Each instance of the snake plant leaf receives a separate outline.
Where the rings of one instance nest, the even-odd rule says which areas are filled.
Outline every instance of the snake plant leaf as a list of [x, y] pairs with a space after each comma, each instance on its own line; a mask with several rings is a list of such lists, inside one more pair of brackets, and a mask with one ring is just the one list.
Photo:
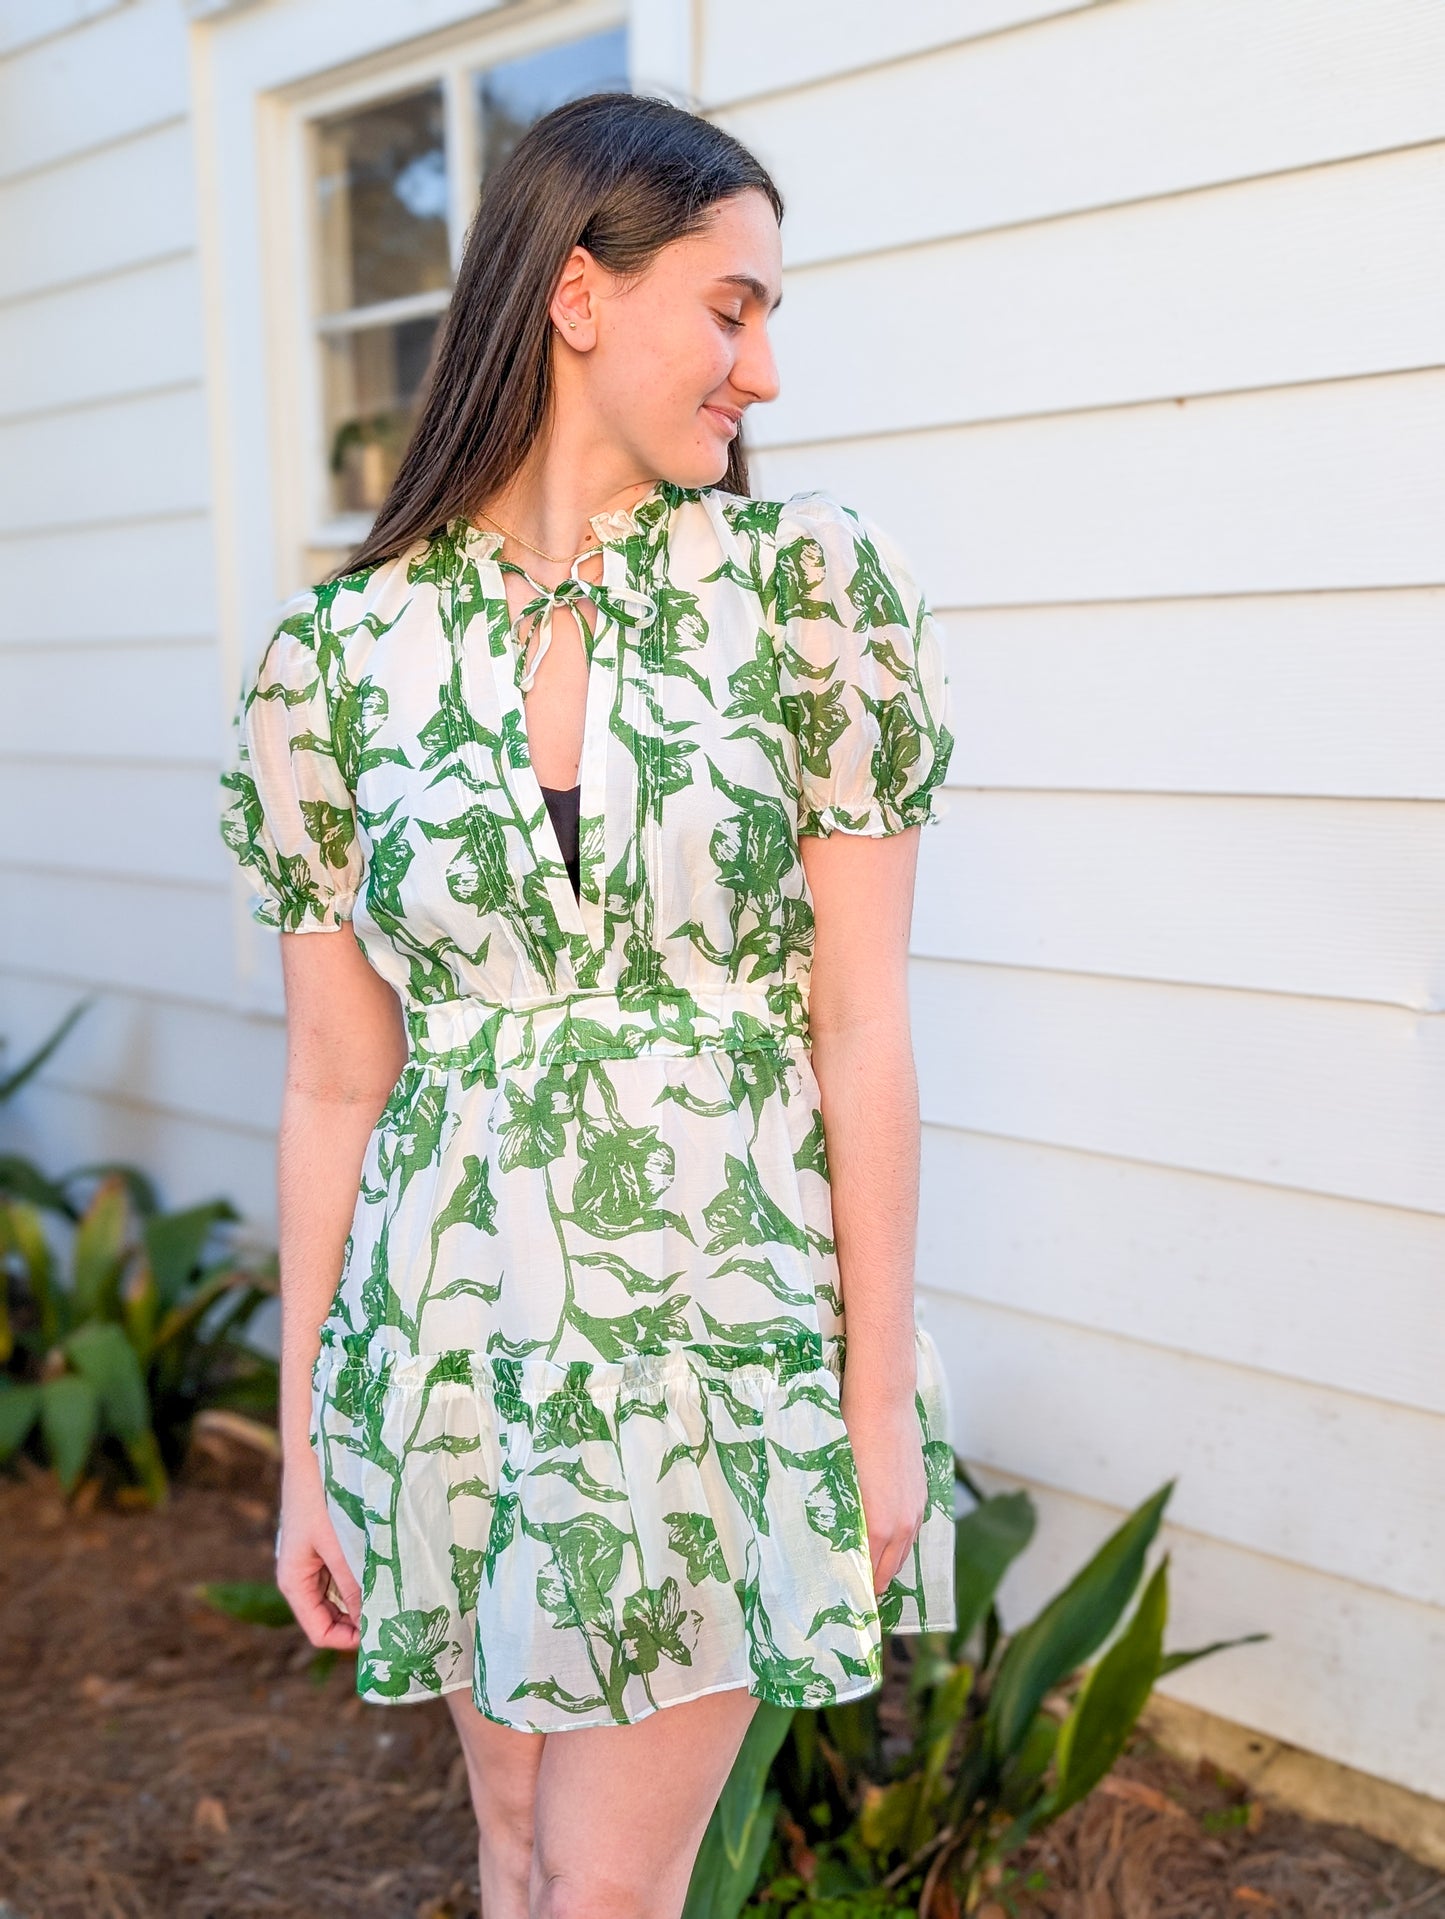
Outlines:
[[991, 1690], [987, 1716], [990, 1753], [996, 1764], [1004, 1760], [1022, 1740], [1045, 1695], [1096, 1652], [1117, 1624], [1139, 1584], [1147, 1551], [1155, 1536], [1174, 1483], [1172, 1479], [1126, 1519], [1056, 1598], [1032, 1621], [1009, 1639]]
[[289, 1603], [274, 1582], [266, 1581], [205, 1582], [197, 1590], [200, 1598], [211, 1607], [235, 1619], [271, 1627], [282, 1627], [296, 1624], [295, 1616]]
[[161, 1299], [167, 1305], [171, 1304], [200, 1264], [208, 1241], [217, 1225], [238, 1219], [235, 1209], [225, 1200], [217, 1200], [180, 1212], [154, 1215], [146, 1220], [144, 1231], [145, 1248]]
[[[122, 1183], [140, 1217], [147, 1218], [159, 1210], [159, 1198], [153, 1182], [147, 1175], [135, 1167], [116, 1162], [94, 1162], [77, 1167], [65, 1175], [62, 1184], [68, 1196], [76, 1186], [83, 1186], [92, 1181], [101, 1183], [116, 1179]], [[81, 1210], [67, 1198], [67, 1209], [77, 1218]]]
[[1084, 1797], [1114, 1765], [1158, 1677], [1168, 1605], [1167, 1553], [1152, 1575], [1124, 1633], [1090, 1671], [1070, 1713], [1059, 1732], [1057, 1750], [1057, 1784], [1049, 1810], [1054, 1817]]
[[1242, 1645], [1267, 1641], [1272, 1635], [1266, 1632], [1256, 1632], [1237, 1637], [1216, 1641], [1195, 1649], [1183, 1650], [1164, 1655], [1160, 1663], [1158, 1677], [1162, 1677], [1183, 1667], [1221, 1651]]
[[955, 1524], [955, 1580], [957, 1624], [950, 1641], [955, 1660], [987, 1613], [1007, 1568], [1031, 1541], [1036, 1525], [1035, 1509], [1027, 1493], [1020, 1491], [986, 1498]]
[[0, 1103], [8, 1102], [36, 1074], [40, 1071], [68, 1035], [73, 1026], [93, 1002], [86, 998], [73, 1006], [43, 1043], [24, 1061], [0, 1081]]
[[39, 1386], [0, 1380], [0, 1461], [4, 1461], [17, 1451], [28, 1435], [40, 1411], [41, 1393]]
[[108, 1426], [124, 1441], [134, 1441], [149, 1429], [149, 1411], [145, 1382], [137, 1357], [120, 1326], [112, 1322], [92, 1321], [80, 1327], [66, 1339], [63, 1349], [77, 1372], [89, 1383]]
[[0, 1194], [22, 1200], [36, 1207], [71, 1217], [75, 1214], [63, 1185], [49, 1179], [27, 1160], [15, 1155], [0, 1155]]
[[98, 1429], [100, 1413], [98, 1398], [91, 1384], [78, 1374], [66, 1373], [47, 1380], [40, 1386], [40, 1420], [48, 1451], [63, 1488], [69, 1493], [78, 1481], [88, 1458]]
[[705, 1832], [694, 1864], [682, 1919], [737, 1919], [755, 1886], [780, 1801], [779, 1792], [766, 1790], [770, 1768], [793, 1722], [795, 1710], [759, 1700]]
[[99, 1185], [76, 1231], [73, 1253], [73, 1291], [78, 1318], [113, 1317], [118, 1314], [120, 1278], [127, 1254], [130, 1200], [123, 1180], [112, 1174]]

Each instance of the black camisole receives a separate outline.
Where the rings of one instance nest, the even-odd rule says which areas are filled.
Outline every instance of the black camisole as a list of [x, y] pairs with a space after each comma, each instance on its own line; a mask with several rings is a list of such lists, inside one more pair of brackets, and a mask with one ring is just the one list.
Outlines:
[[550, 815], [575, 896], [580, 897], [580, 854], [579, 849], [580, 783], [568, 789], [540, 787]]

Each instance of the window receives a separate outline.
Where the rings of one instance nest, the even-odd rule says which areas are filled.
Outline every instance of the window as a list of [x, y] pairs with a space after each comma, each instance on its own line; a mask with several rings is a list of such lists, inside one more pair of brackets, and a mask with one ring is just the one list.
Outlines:
[[629, 89], [627, 30], [621, 27], [529, 51], [520, 57], [438, 73], [435, 80], [313, 120], [311, 144], [314, 317], [322, 474], [317, 476], [318, 546], [344, 546], [363, 536], [387, 491], [416, 416], [417, 404], [482, 178], [502, 163], [530, 124], [561, 102], [589, 92]]

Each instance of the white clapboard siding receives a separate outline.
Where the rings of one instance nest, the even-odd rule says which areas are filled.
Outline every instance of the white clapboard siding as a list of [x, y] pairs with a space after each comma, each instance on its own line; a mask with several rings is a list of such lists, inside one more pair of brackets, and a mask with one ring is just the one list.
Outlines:
[[227, 877], [231, 863], [220, 838], [221, 791], [216, 768], [202, 766], [132, 765], [121, 760], [56, 762], [11, 760], [0, 762], [0, 818], [22, 825], [21, 845], [27, 866], [80, 875], [98, 874], [142, 880], [214, 883]]
[[182, 255], [119, 272], [111, 277], [0, 307], [0, 418], [200, 381], [204, 375], [198, 275], [194, 258]]
[[[284, 1030], [278, 1022], [113, 990], [97, 995], [72, 1043], [67, 1043], [48, 1070], [48, 1083], [76, 1094], [143, 1105], [168, 1114], [263, 1131], [274, 1128], [278, 1117], [284, 1060]], [[76, 996], [67, 986], [11, 974], [5, 984], [7, 1042], [20, 1056], [51, 1032]]]
[[[949, 779], [968, 787], [1445, 800], [1445, 588], [1434, 588], [942, 611], [955, 747]], [[921, 548], [914, 561], [937, 571]]]
[[1429, 1605], [1445, 1608], [1445, 1537], [1438, 1525], [1440, 1487], [1445, 1478], [1445, 1419], [1170, 1350], [931, 1291], [920, 1315], [948, 1354], [956, 1442], [966, 1457], [1109, 1505], [1133, 1506], [1168, 1478], [1178, 1479], [1170, 1515], [1195, 1532]]
[[[122, 646], [164, 640], [188, 640], [213, 635], [217, 613], [212, 530], [208, 514], [200, 510], [162, 519], [127, 519], [128, 499], [123, 495], [110, 503], [114, 520], [89, 521], [39, 532], [0, 531], [0, 562], [5, 572], [5, 591], [0, 596], [0, 647], [48, 642], [114, 643]], [[72, 580], [78, 569], [80, 588], [57, 592], [57, 581]], [[219, 687], [227, 700], [240, 690], [239, 676], [234, 687]], [[8, 671], [0, 650], [0, 675]]]
[[1372, 1205], [969, 1130], [925, 1126], [917, 1249], [930, 1290], [1212, 1359], [1427, 1412], [1445, 1413], [1445, 1317], [1439, 1278], [1445, 1267], [1445, 1216]]
[[1379, 1002], [1422, 1010], [1445, 1010], [1445, 885], [1422, 888], [1422, 876], [1434, 872], [1445, 882], [1445, 806], [1335, 800], [969, 791], [948, 793], [946, 816], [931, 829], [927, 886], [918, 890], [912, 950], [929, 958]]
[[[1044, 23], [795, 90], [765, 91], [766, 62], [755, 63], [757, 101], [720, 111], [718, 121], [754, 149], [774, 173], [785, 197], [785, 257], [791, 264], [859, 254], [1423, 143], [1445, 135], [1445, 10], [1433, 0], [1270, 0], [1266, 20], [1258, 0], [1112, 0]], [[906, 278], [899, 275], [898, 298], [910, 297]]]
[[1029, 226], [837, 261], [790, 272], [772, 335], [783, 377], [780, 397], [749, 420], [753, 444], [789, 443], [1438, 365], [1445, 348], [1445, 144]]
[[64, 984], [78, 995], [85, 987], [121, 988], [166, 999], [232, 1008], [237, 904], [227, 875], [210, 885], [170, 884], [62, 873], [0, 863], [0, 894], [7, 906], [0, 918], [0, 980], [6, 972]]
[[911, 1004], [923, 1119], [931, 1123], [1132, 1158], [1143, 1162], [1442, 1214], [1445, 1208], [1445, 1019], [1396, 1007], [918, 959], [911, 963]]
[[6, 239], [0, 254], [0, 300], [12, 299], [75, 283], [167, 257], [194, 247], [196, 220], [193, 143], [188, 123], [174, 122], [97, 153], [85, 154], [70, 162], [0, 185], [0, 228]]
[[134, 0], [131, 4], [91, 22], [83, 38], [59, 36], [14, 53], [0, 65], [0, 179], [38, 170], [81, 151], [117, 144], [164, 121], [181, 118], [189, 111], [185, 18], [176, 0]]
[[0, 521], [14, 529], [76, 528], [81, 538], [89, 521], [193, 513], [208, 502], [209, 476], [205, 452], [205, 398], [201, 385], [190, 381], [177, 389], [70, 410], [0, 425]]
[[873, 0], [831, 0], [825, 16], [805, 5], [777, 5], [775, 0], [728, 0], [728, 5], [699, 8], [697, 65], [700, 92], [713, 113], [760, 90], [774, 91], [916, 55], [1095, 4], [1097, 0], [909, 0], [883, 9]]
[[128, 0], [0, 0], [0, 55], [9, 55], [36, 42], [66, 33], [120, 6], [128, 4]]
[[[1271, 1634], [1266, 1643], [1233, 1649], [1164, 1678], [1159, 1691], [1411, 1789], [1445, 1799], [1445, 1620], [1441, 1610], [1404, 1600], [1166, 1523], [1154, 1556], [1170, 1553], [1170, 1617], [1165, 1647], [1177, 1651], [1261, 1631]], [[978, 1476], [987, 1492], [1027, 1487], [1040, 1517], [1035, 1538], [1007, 1575], [999, 1592], [1003, 1618], [1011, 1630], [1036, 1614], [1122, 1521], [1123, 1510], [981, 1466]]]
[[0, 706], [0, 753], [26, 759], [133, 761], [213, 767], [215, 758], [216, 657], [209, 641], [190, 640], [158, 645], [63, 645], [52, 642], [0, 652], [0, 679], [5, 691]]
[[769, 496], [820, 485], [906, 539], [924, 588], [935, 605], [965, 605], [1435, 584], [1445, 575], [1445, 515], [1438, 506], [1445, 479], [1445, 371], [1427, 372], [841, 442], [771, 452], [757, 462]]
[[24, 1154], [52, 1172], [104, 1162], [121, 1162], [138, 1167], [158, 1184], [163, 1205], [179, 1208], [225, 1197], [239, 1210], [257, 1239], [264, 1241], [275, 1225], [275, 1143], [273, 1129], [201, 1121], [191, 1114], [173, 1114], [138, 1101], [74, 1093], [47, 1080], [29, 1088], [4, 1128], [5, 1150]]

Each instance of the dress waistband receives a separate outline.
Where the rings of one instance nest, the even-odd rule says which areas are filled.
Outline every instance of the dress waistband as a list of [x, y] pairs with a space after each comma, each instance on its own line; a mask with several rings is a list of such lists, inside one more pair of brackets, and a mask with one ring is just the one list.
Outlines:
[[421, 1063], [443, 1069], [497, 1070], [549, 1065], [555, 1061], [691, 1054], [712, 1048], [736, 1052], [806, 1050], [809, 1040], [807, 1005], [801, 986], [794, 980], [779, 980], [766, 987], [732, 984], [698, 993], [589, 990], [531, 1001], [495, 1002], [474, 995], [406, 1008], [406, 1021], [413, 1057]]

